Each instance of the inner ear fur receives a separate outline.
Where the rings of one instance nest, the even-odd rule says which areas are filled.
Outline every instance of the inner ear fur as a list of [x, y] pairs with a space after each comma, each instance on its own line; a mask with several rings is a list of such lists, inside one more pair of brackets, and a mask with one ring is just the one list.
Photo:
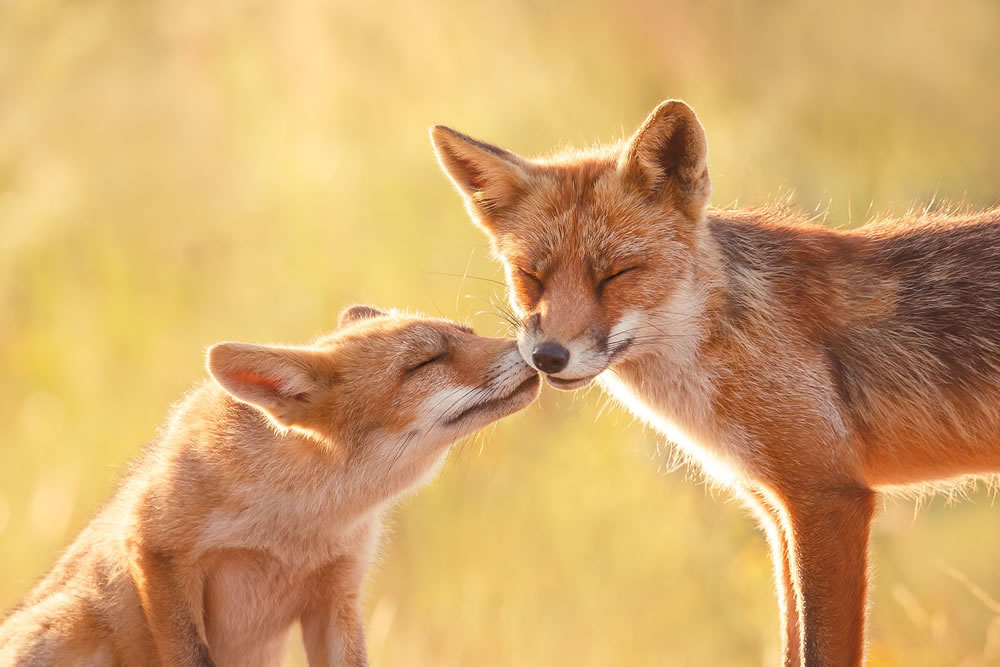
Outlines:
[[473, 138], [442, 125], [437, 125], [430, 129], [431, 139], [439, 164], [459, 191], [464, 195], [475, 213], [480, 214], [481, 222], [488, 225], [489, 217], [500, 213], [514, 203], [530, 178], [532, 168], [529, 162], [515, 154], [493, 145]]
[[712, 188], [707, 168], [707, 143], [704, 130], [691, 107], [679, 100], [668, 100], [657, 106], [631, 138], [619, 161], [619, 171], [630, 181], [654, 198], [670, 197], [677, 206], [688, 209], [689, 213], [697, 216], [707, 203]]
[[312, 399], [324, 386], [319, 379], [325, 372], [317, 350], [306, 348], [272, 346], [235, 342], [225, 342], [211, 346], [207, 353], [207, 368], [213, 379], [235, 399], [258, 407], [282, 427], [298, 426], [306, 428]]

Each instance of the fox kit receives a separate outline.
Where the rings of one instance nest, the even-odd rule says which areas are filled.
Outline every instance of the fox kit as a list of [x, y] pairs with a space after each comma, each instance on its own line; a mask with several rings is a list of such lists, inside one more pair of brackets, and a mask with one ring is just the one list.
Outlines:
[[772, 546], [782, 619], [785, 665], [855, 666], [863, 661], [869, 534], [878, 490], [1000, 471], [1000, 209], [968, 216], [934, 215], [840, 231], [805, 224], [781, 210], [734, 211], [706, 208], [710, 192], [705, 134], [693, 111], [681, 101], [667, 101], [658, 106], [631, 138], [620, 145], [543, 160], [529, 160], [439, 125], [430, 134], [440, 163], [464, 197], [473, 219], [486, 233], [505, 270], [513, 307], [523, 322], [518, 335], [521, 354], [557, 389], [576, 389], [595, 379], [636, 414], [670, 437], [712, 477], [734, 489], [759, 515]]
[[385, 314], [370, 307], [355, 306], [342, 313], [340, 330], [306, 347], [280, 347], [224, 342], [208, 350], [208, 369], [214, 381], [204, 383], [174, 410], [163, 433], [105, 509], [85, 529], [54, 568], [0, 626], [0, 662], [4, 665], [250, 666], [279, 664], [287, 631], [295, 621], [300, 621], [310, 665], [365, 666], [367, 662], [358, 598], [363, 576], [378, 546], [381, 513], [392, 500], [430, 477], [440, 466], [453, 442], [531, 403], [541, 385], [536, 372], [523, 362], [512, 340], [482, 338], [456, 323]]

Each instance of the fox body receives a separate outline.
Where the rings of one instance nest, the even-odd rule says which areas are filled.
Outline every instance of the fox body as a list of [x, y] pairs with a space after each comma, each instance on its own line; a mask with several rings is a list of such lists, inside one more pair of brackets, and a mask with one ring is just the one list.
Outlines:
[[964, 215], [929, 215], [842, 231], [807, 224], [785, 209], [721, 210], [706, 207], [710, 191], [705, 134], [693, 111], [680, 101], [662, 103], [624, 145], [533, 161], [443, 127], [432, 128], [432, 139], [441, 165], [464, 196], [474, 221], [486, 231], [507, 275], [511, 304], [520, 318], [519, 345], [522, 355], [558, 389], [575, 389], [596, 378], [629, 409], [675, 441], [717, 481], [726, 484], [758, 514], [772, 545], [783, 625], [785, 665], [855, 665], [863, 662], [869, 534], [878, 490], [1000, 472], [1000, 214], [1000, 210]]
[[163, 432], [106, 507], [81, 534], [53, 569], [0, 626], [0, 663], [7, 665], [279, 665], [289, 626], [300, 620], [310, 665], [358, 667], [367, 663], [358, 601], [362, 579], [378, 548], [381, 512], [394, 498], [420, 484], [436, 471], [454, 441], [530, 403], [538, 392], [538, 375], [522, 361], [512, 340], [480, 338], [456, 323], [386, 314], [360, 305], [343, 312], [340, 330], [306, 347], [277, 347], [225, 342], [209, 349], [208, 367], [214, 381], [202, 384], [175, 409]]

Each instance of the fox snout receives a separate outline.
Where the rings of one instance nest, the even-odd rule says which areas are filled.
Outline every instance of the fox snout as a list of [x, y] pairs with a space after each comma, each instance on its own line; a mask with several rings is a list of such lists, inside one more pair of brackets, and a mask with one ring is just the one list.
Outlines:
[[609, 357], [605, 344], [606, 336], [588, 329], [576, 336], [564, 338], [544, 330], [539, 326], [535, 328], [524, 328], [519, 334], [519, 350], [522, 358], [532, 369], [541, 372], [551, 386], [562, 390], [574, 389], [588, 383], [606, 367]]
[[570, 351], [564, 346], [558, 342], [552, 341], [546, 341], [537, 345], [532, 352], [531, 360], [535, 368], [544, 373], [550, 374], [559, 372], [566, 368], [570, 360]]
[[[646, 315], [635, 309], [617, 317], [615, 323], [607, 328], [598, 321], [591, 322], [588, 326], [572, 335], [567, 335], [557, 327], [548, 328], [546, 320], [537, 316], [528, 318], [518, 334], [518, 348], [524, 361], [534, 369], [544, 374], [546, 380], [552, 387], [562, 390], [573, 390], [586, 385], [611, 366], [635, 352], [636, 333], [647, 327]], [[565, 324], [565, 320], [556, 320], [556, 324]]]

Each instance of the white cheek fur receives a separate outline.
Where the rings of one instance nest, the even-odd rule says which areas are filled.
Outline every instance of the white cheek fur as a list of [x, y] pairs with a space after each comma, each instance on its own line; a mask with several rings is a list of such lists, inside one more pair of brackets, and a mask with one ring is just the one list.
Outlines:
[[627, 311], [621, 318], [611, 329], [608, 336], [608, 344], [609, 352], [622, 345], [636, 336], [637, 332], [643, 323], [644, 317], [639, 311]]
[[437, 391], [424, 400], [417, 412], [418, 416], [413, 425], [413, 429], [421, 433], [429, 432], [446, 420], [449, 416], [458, 414], [469, 406], [475, 403], [478, 392], [477, 387], [467, 386], [457, 386]]
[[420, 406], [417, 412], [418, 416], [412, 428], [421, 433], [427, 433], [438, 427], [467, 409], [487, 399], [513, 391], [525, 376], [524, 362], [519, 347], [506, 353], [484, 372], [483, 384], [475, 386], [465, 385], [440, 390], [430, 395]]

